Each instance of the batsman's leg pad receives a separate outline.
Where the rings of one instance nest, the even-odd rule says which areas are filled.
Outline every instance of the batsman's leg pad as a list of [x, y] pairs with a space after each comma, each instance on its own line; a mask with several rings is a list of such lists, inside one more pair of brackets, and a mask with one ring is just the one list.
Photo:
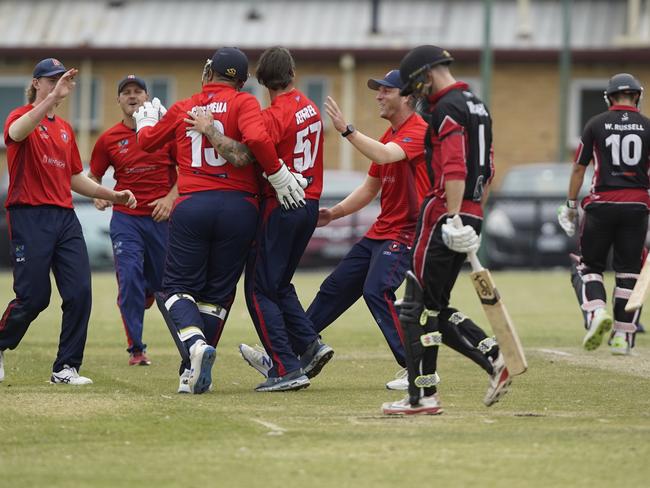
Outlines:
[[412, 272], [408, 270], [406, 278], [406, 287], [403, 301], [401, 305], [399, 318], [405, 335], [405, 349], [409, 383], [409, 402], [413, 405], [418, 405], [420, 397], [432, 395], [436, 392], [436, 385], [439, 379], [436, 373], [437, 356], [438, 348], [441, 342], [441, 336], [437, 329], [437, 312], [429, 311], [425, 309], [423, 302], [424, 292], [416, 277]]
[[176, 326], [180, 338], [188, 349], [199, 339], [206, 340], [203, 331], [204, 325], [198, 308], [195, 299], [190, 295], [186, 293], [175, 293], [167, 297], [164, 304], [172, 321]]
[[583, 325], [586, 330], [589, 326], [589, 318], [587, 312], [582, 309], [583, 299], [583, 281], [579, 271], [585, 267], [581, 262], [581, 257], [572, 253], [570, 254], [571, 264], [571, 282], [579, 305], [580, 305], [583, 318]]
[[614, 290], [614, 296], [613, 300], [614, 306], [614, 320], [612, 336], [617, 332], [622, 332], [626, 333], [626, 340], [631, 347], [634, 347], [635, 337], [642, 310], [640, 309], [630, 312], [625, 312], [625, 307], [635, 285], [639, 277], [639, 274], [631, 273], [615, 273], [616, 286]]
[[466, 316], [454, 308], [444, 308], [438, 316], [438, 325], [439, 329], [442, 334], [442, 340], [444, 344], [468, 358], [477, 364], [489, 374], [493, 371], [492, 364], [488, 359], [488, 357], [498, 356], [498, 345], [495, 339], [486, 335], [483, 330]]
[[214, 347], [216, 347], [221, 336], [227, 315], [228, 315], [228, 310], [220, 305], [202, 302], [197, 302], [197, 304], [202, 320], [204, 327], [203, 331], [204, 333], [206, 342]]
[[606, 305], [606, 291], [604, 285], [603, 277], [602, 273], [593, 271], [586, 267], [578, 269], [582, 283], [579, 300], [582, 310], [587, 313], [592, 312], [599, 308], [604, 308]]

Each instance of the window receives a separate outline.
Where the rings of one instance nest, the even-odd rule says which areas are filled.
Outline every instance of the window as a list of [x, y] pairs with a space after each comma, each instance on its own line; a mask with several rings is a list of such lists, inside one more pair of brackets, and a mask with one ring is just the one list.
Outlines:
[[148, 94], [151, 100], [155, 97], [159, 98], [163, 106], [168, 107], [174, 102], [173, 93], [173, 82], [172, 78], [163, 76], [151, 76], [153, 77], [144, 78], [144, 80], [147, 85]]
[[[30, 82], [31, 78], [25, 77], [0, 77], [0, 127], [4, 133], [4, 124], [7, 117], [12, 110], [26, 103], [26, 98], [25, 91]], [[0, 147], [4, 147], [4, 137], [0, 137]]]
[[[99, 130], [101, 126], [101, 80], [97, 77], [92, 77], [91, 84], [91, 94], [90, 98], [91, 102], [90, 111], [90, 126], [91, 130]], [[73, 92], [72, 105], [72, 125], [75, 130], [79, 130], [81, 115], [81, 98], [82, 86], [84, 81], [81, 77], [77, 77], [76, 86]]]
[[316, 104], [319, 110], [323, 114], [325, 114], [325, 110], [324, 103], [329, 92], [329, 80], [324, 77], [305, 77], [300, 80], [300, 88], [303, 93]]
[[569, 124], [568, 130], [569, 142], [573, 147], [577, 147], [584, 127], [590, 118], [606, 110], [607, 106], [604, 100], [603, 93], [607, 86], [608, 80], [604, 79], [577, 79], [572, 82], [570, 90], [570, 101]]

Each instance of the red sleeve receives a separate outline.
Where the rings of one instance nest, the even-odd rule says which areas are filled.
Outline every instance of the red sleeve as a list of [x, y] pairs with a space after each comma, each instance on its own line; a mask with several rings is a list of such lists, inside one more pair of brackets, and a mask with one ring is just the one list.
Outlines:
[[278, 145], [282, 139], [282, 125], [279, 119], [282, 115], [278, 110], [274, 110], [273, 106], [261, 111], [264, 124], [274, 145]]
[[104, 132], [98, 139], [92, 151], [90, 163], [90, 172], [95, 176], [101, 179], [105, 173], [110, 164], [109, 155], [106, 147], [105, 134]]
[[379, 178], [380, 176], [380, 169], [378, 164], [374, 162], [372, 162], [370, 166], [368, 171], [368, 175], [372, 177]]
[[465, 128], [451, 117], [446, 115], [438, 129], [438, 137], [441, 143], [441, 161], [443, 173], [446, 180], [465, 180], [467, 175], [465, 151]]
[[174, 140], [176, 127], [185, 117], [185, 112], [179, 103], [175, 103], [168, 111], [166, 115], [161, 118], [156, 125], [142, 128], [137, 134], [137, 141], [141, 148], [147, 152], [153, 152], [161, 148], [167, 143]]
[[30, 110], [31, 110], [31, 106], [24, 106], [16, 109], [11, 112], [7, 118], [4, 125], [4, 135], [5, 145], [16, 142], [12, 140], [9, 136], [9, 129], [13, 122], [14, 122], [19, 118]]
[[246, 96], [238, 97], [240, 101], [238, 123], [238, 128], [242, 136], [242, 143], [249, 147], [255, 158], [267, 175], [276, 173], [280, 168], [279, 159], [274, 145], [265, 126], [261, 113], [261, 110], [258, 102], [252, 95], [241, 93]]
[[72, 127], [69, 127], [71, 138], [72, 145], [71, 150], [71, 174], [74, 175], [81, 173], [83, 171], [83, 167], [79, 151], [74, 134]]
[[397, 144], [404, 150], [407, 160], [412, 160], [418, 157], [424, 153], [424, 141], [426, 130], [426, 126], [415, 126], [406, 129], [402, 132], [400, 132], [399, 137], [397, 137], [391, 141]]

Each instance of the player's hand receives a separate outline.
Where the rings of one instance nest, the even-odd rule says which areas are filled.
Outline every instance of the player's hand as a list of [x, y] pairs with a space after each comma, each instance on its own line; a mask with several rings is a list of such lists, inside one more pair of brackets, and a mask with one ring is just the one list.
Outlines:
[[134, 112], [132, 116], [136, 123], [136, 132], [139, 132], [142, 128], [156, 125], [162, 116], [166, 113], [166, 109], [161, 104], [158, 98], [154, 98], [153, 101], [147, 101]]
[[446, 222], [442, 226], [442, 238], [445, 245], [453, 251], [460, 253], [469, 253], [476, 252], [480, 246], [480, 239], [474, 228], [469, 225], [463, 225], [460, 216], [457, 214], [450, 218], [447, 218]]
[[194, 111], [189, 111], [186, 113], [190, 116], [184, 120], [188, 125], [187, 130], [195, 130], [201, 134], [205, 134], [208, 129], [213, 126], [213, 116], [211, 112], [204, 110], [201, 106]]
[[275, 190], [277, 198], [283, 209], [290, 210], [305, 206], [304, 191], [292, 173], [288, 169], [281, 159], [281, 167], [276, 173], [266, 176], [269, 182]]
[[300, 186], [303, 190], [307, 188], [309, 185], [309, 180], [302, 175], [301, 173], [295, 172], [291, 172], [291, 173], [294, 177]]
[[127, 189], [128, 190], [115, 191], [115, 198], [114, 202], [125, 206], [132, 209], [136, 208], [137, 204], [137, 200], [131, 191]]
[[60, 77], [51, 93], [54, 98], [58, 101], [62, 101], [65, 97], [66, 98], [76, 85], [75, 77], [78, 73], [78, 69], [72, 68], [66, 72]]
[[332, 97], [328, 96], [324, 104], [326, 111], [332, 122], [336, 130], [341, 133], [345, 131], [348, 124], [347, 124], [341, 111], [334, 99]]
[[94, 198], [96, 199], [93, 199], [93, 203], [96, 209], [103, 211], [107, 208], [111, 207], [113, 203], [107, 200], [101, 199]]
[[154, 207], [152, 213], [152, 217], [155, 222], [161, 222], [169, 219], [173, 206], [175, 199], [170, 195], [155, 200], [148, 204], [149, 207]]
[[331, 209], [329, 208], [320, 208], [319, 211], [317, 223], [317, 227], [322, 227], [328, 225], [333, 219], [333, 213]]
[[572, 237], [575, 233], [577, 222], [578, 213], [577, 208], [569, 208], [568, 202], [559, 206], [557, 210], [558, 220], [559, 224], [564, 231], [568, 235], [566, 236]]

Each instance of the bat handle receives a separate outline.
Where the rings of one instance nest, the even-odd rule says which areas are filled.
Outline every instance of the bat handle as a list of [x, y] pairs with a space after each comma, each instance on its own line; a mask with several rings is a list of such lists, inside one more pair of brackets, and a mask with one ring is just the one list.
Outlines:
[[479, 272], [484, 270], [484, 268], [480, 262], [479, 260], [476, 252], [471, 252], [467, 254], [467, 258], [470, 263], [471, 267], [474, 272]]

